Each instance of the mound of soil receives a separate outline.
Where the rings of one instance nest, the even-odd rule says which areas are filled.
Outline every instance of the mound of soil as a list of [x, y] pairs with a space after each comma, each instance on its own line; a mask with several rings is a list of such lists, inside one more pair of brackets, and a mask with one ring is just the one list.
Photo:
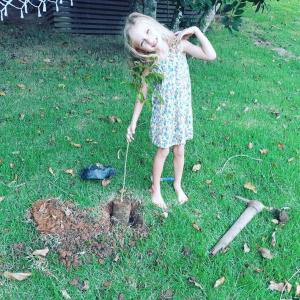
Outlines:
[[55, 235], [59, 241], [55, 248], [66, 267], [77, 266], [82, 263], [81, 257], [85, 257], [95, 255], [99, 258], [99, 262], [103, 262], [105, 258], [116, 254], [119, 249], [125, 246], [125, 235], [127, 243], [131, 246], [134, 245], [137, 240], [148, 235], [148, 230], [143, 221], [140, 202], [130, 199], [126, 199], [126, 209], [125, 214], [128, 218], [126, 226], [123, 226], [124, 222], [124, 214], [122, 224], [113, 216], [114, 206], [120, 211], [118, 200], [111, 201], [101, 207], [82, 209], [75, 206], [75, 204], [69, 201], [63, 202], [54, 198], [49, 199], [41, 199], [32, 204], [31, 212], [31, 217], [35, 222], [38, 231], [46, 237], [50, 235]]

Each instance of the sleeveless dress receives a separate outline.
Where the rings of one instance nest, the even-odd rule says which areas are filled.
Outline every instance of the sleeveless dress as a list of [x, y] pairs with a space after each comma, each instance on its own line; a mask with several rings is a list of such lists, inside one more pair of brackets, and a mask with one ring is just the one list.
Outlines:
[[[154, 145], [161, 148], [167, 148], [176, 145], [185, 144], [186, 141], [193, 138], [193, 122], [191, 96], [191, 86], [189, 70], [185, 53], [181, 52], [177, 47], [173, 48], [170, 47], [168, 56], [159, 62], [154, 69], [155, 71], [164, 75], [163, 83], [156, 85], [152, 98], [152, 113], [150, 125], [150, 137]], [[162, 98], [162, 99], [157, 96], [158, 92]]]

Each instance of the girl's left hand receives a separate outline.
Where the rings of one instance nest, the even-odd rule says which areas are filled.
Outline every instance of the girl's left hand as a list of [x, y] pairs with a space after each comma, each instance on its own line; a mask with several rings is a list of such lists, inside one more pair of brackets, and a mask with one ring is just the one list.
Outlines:
[[198, 29], [199, 31], [199, 28], [195, 26], [194, 26], [187, 28], [181, 31], [179, 31], [175, 33], [176, 37], [176, 38], [178, 41], [183, 40], [188, 40], [191, 36], [195, 34]]

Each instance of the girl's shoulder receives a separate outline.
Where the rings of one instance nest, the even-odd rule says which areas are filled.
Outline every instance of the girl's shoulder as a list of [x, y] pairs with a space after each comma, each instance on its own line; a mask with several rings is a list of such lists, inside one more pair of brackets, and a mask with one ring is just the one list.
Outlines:
[[170, 41], [169, 45], [169, 49], [174, 52], [180, 53], [184, 53], [184, 42], [183, 40], [179, 40], [175, 37]]

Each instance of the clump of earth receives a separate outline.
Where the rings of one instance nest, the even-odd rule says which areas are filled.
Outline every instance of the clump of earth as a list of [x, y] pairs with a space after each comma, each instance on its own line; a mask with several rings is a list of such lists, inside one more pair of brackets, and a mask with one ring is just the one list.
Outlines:
[[58, 253], [61, 260], [67, 268], [78, 266], [82, 264], [82, 258], [96, 256], [99, 262], [103, 263], [104, 259], [111, 256], [116, 255], [118, 250], [127, 246], [134, 246], [136, 241], [148, 235], [148, 229], [145, 225], [142, 215], [142, 208], [140, 202], [125, 196], [124, 201], [120, 202], [117, 198], [99, 207], [89, 208], [78, 208], [73, 202], [67, 201], [63, 202], [56, 198], [42, 199], [34, 202], [30, 211], [31, 217], [35, 223], [38, 231], [47, 239], [53, 236], [59, 241], [54, 248]]

